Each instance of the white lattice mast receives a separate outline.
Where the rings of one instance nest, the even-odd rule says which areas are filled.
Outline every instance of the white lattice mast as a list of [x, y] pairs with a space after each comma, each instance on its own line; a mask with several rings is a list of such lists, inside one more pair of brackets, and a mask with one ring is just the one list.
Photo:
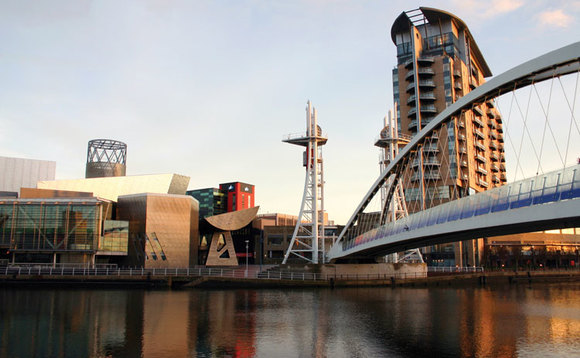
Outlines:
[[324, 258], [324, 234], [325, 230], [324, 223], [324, 191], [322, 146], [327, 143], [327, 138], [323, 136], [321, 128], [317, 125], [317, 113], [308, 100], [306, 111], [306, 133], [301, 133], [297, 135], [289, 135], [283, 142], [306, 147], [303, 157], [303, 164], [306, 169], [304, 192], [301, 207], [291, 241], [283, 261], [285, 265], [291, 254], [316, 265]]
[[[390, 162], [395, 158], [399, 151], [399, 148], [409, 143], [410, 137], [399, 135], [396, 117], [393, 116], [393, 111], [389, 111], [388, 116], [384, 118], [384, 127], [381, 131], [379, 138], [375, 141], [375, 146], [379, 147], [384, 149], [380, 153], [380, 160], [379, 164], [381, 173], [385, 170]], [[390, 206], [387, 210], [383, 210], [388, 216], [386, 222], [396, 221], [408, 215], [402, 184], [400, 180], [394, 190], [393, 197], [391, 201]], [[381, 188], [381, 207], [385, 208], [387, 197], [386, 189], [390, 186], [391, 182], [386, 182]]]
[[[395, 109], [388, 112], [388, 117], [384, 117], [384, 127], [381, 131], [379, 138], [375, 141], [375, 146], [383, 148], [380, 154], [380, 173], [384, 171], [392, 160], [398, 155], [399, 148], [409, 143], [410, 137], [399, 134], [396, 114], [397, 108], [395, 102]], [[408, 212], [405, 199], [402, 181], [398, 182], [394, 189], [391, 201], [387, 204], [387, 188], [392, 184], [388, 180], [381, 188], [381, 204], [382, 212], [387, 214], [386, 222], [393, 222], [399, 220], [404, 217], [408, 216]], [[418, 249], [414, 249], [406, 251], [400, 259], [397, 253], [392, 254], [390, 260], [396, 262], [408, 261], [410, 260], [423, 262], [422, 255]], [[389, 204], [389, 208], [384, 207]]]

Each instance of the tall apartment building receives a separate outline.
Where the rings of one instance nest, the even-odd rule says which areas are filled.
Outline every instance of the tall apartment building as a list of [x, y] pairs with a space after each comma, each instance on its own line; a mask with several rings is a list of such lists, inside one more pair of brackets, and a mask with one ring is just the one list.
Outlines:
[[[448, 106], [481, 84], [492, 74], [467, 25], [455, 15], [436, 9], [422, 7], [416, 10], [404, 12], [396, 19], [391, 29], [392, 40], [397, 48], [397, 66], [393, 70], [394, 100], [397, 104], [397, 118], [400, 134], [414, 136]], [[464, 112], [431, 136], [431, 143], [422, 150], [422, 160], [412, 163], [413, 174], [405, 184], [405, 195], [409, 212], [417, 212], [444, 202], [502, 185], [506, 181], [502, 123], [500, 114], [494, 107], [494, 102], [490, 100], [479, 104]], [[480, 265], [482, 244], [480, 240], [440, 246], [423, 250], [431, 264]]]

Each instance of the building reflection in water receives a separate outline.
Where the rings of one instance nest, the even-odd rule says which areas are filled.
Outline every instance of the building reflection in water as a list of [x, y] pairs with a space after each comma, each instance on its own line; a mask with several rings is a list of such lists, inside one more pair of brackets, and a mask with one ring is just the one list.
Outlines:
[[109, 290], [50, 290], [0, 289], [0, 356], [29, 357], [59, 356], [98, 357], [138, 357], [227, 356], [234, 357], [309, 356], [323, 357], [380, 356], [469, 356], [575, 355], [580, 346], [580, 284], [573, 285], [517, 286], [490, 288], [381, 288], [289, 290], [185, 290], [181, 291]]

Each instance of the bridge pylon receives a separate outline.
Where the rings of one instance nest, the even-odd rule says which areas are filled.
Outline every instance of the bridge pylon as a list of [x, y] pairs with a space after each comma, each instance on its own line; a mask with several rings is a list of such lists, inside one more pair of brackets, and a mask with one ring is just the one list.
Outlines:
[[324, 261], [325, 253], [324, 182], [323, 169], [322, 146], [328, 142], [317, 122], [317, 111], [313, 108], [312, 103], [308, 100], [306, 111], [306, 132], [287, 136], [283, 142], [306, 147], [303, 156], [303, 165], [306, 170], [304, 189], [300, 211], [290, 244], [283, 260], [283, 264], [287, 263], [291, 254], [303, 260], [315, 264]]

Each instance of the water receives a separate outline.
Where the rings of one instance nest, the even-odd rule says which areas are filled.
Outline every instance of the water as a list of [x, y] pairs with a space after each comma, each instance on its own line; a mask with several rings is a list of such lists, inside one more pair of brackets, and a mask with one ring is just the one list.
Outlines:
[[546, 285], [535, 284], [484, 288], [389, 288], [311, 289], [281, 290], [190, 290], [176, 291], [129, 289], [44, 289], [0, 288], [0, 357], [430, 357], [574, 357], [580, 355], [580, 283]]

